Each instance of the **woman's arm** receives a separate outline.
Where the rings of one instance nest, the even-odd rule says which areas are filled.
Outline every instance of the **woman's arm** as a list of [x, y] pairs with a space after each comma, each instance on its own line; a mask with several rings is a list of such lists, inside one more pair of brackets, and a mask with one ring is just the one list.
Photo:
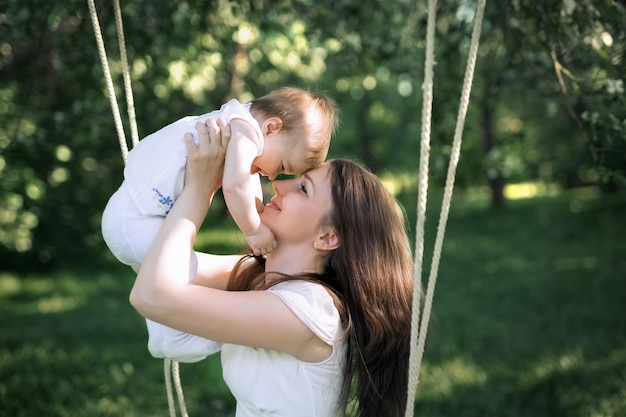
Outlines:
[[197, 272], [193, 284], [222, 290], [226, 290], [230, 275], [237, 262], [241, 259], [243, 255], [215, 255], [206, 253], [196, 252], [198, 263]]
[[184, 135], [188, 153], [188, 160], [185, 177], [185, 186], [179, 198], [162, 225], [149, 250], [140, 269], [130, 296], [131, 303], [139, 310], [149, 308], [149, 304], [155, 301], [160, 292], [187, 286], [193, 242], [211, 203], [213, 196], [220, 185], [224, 162], [225, 146], [221, 139], [228, 141], [230, 134], [221, 135], [220, 129], [229, 129], [224, 123], [220, 122], [221, 126], [209, 119], [206, 127], [201, 124], [197, 125], [200, 143], [196, 148], [191, 134]]

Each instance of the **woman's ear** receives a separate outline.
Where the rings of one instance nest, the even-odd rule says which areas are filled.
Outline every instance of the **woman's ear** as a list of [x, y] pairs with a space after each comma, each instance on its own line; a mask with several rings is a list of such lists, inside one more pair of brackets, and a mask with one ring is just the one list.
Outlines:
[[327, 227], [320, 230], [319, 234], [316, 238], [314, 242], [314, 248], [318, 250], [325, 251], [329, 251], [337, 249], [339, 247], [340, 243], [338, 235], [335, 232], [333, 228]]
[[262, 123], [262, 131], [264, 135], [270, 135], [268, 134], [279, 132], [283, 127], [283, 123], [281, 119], [277, 117], [271, 117], [267, 119]]

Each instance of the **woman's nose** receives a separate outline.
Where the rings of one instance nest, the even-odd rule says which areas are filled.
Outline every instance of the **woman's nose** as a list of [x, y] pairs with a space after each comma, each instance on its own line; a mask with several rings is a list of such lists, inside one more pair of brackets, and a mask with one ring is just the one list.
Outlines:
[[279, 181], [274, 181], [270, 184], [272, 184], [273, 191], [274, 189], [275, 194], [279, 195], [282, 194], [282, 189], [283, 185], [282, 183], [286, 181], [284, 180], [277, 180]]
[[296, 183], [294, 179], [285, 179], [283, 180], [277, 180], [272, 182], [272, 186], [274, 190], [277, 195], [282, 195], [289, 190], [290, 186], [291, 186]]

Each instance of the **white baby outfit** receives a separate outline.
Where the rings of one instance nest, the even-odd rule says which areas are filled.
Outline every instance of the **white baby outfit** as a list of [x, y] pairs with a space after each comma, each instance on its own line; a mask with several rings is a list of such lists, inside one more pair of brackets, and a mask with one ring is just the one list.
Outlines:
[[[223, 119], [228, 123], [235, 119], [242, 119], [250, 124], [256, 131], [256, 138], [251, 138], [258, 146], [258, 156], [263, 152], [264, 138], [259, 125], [250, 112], [251, 103], [243, 104], [236, 100], [231, 100], [218, 110], [203, 115], [185, 117], [155, 132], [141, 140], [129, 153], [124, 171], [124, 180], [118, 190], [111, 196], [103, 213], [101, 223], [102, 234], [106, 244], [117, 259], [128, 266], [140, 266], [146, 254], [170, 209], [183, 190], [185, 169], [187, 158], [186, 146], [183, 140], [185, 133], [192, 133], [196, 143], [200, 143], [195, 125], [199, 122], [203, 123], [208, 119]], [[164, 338], [170, 343], [175, 343], [180, 352], [184, 352], [186, 337], [176, 331], [146, 319], [149, 335], [148, 347], [162, 346]], [[206, 339], [204, 353], [209, 354], [218, 351], [220, 345]], [[189, 273], [191, 282], [197, 270], [196, 255], [192, 253]], [[194, 345], [195, 353], [198, 347]]]
[[257, 137], [253, 139], [259, 149], [257, 155], [262, 154], [264, 138], [257, 121], [250, 114], [250, 103], [243, 104], [233, 99], [218, 110], [199, 116], [188, 116], [173, 123], [144, 138], [129, 152], [124, 172], [124, 181], [118, 190], [111, 196], [102, 216], [102, 234], [107, 245], [111, 251], [122, 263], [133, 266], [140, 265], [165, 217], [182, 191], [187, 157], [186, 147], [183, 138], [185, 133], [192, 133], [197, 144], [199, 138], [194, 124], [210, 119], [222, 118], [229, 123], [234, 119], [244, 119], [255, 129]]

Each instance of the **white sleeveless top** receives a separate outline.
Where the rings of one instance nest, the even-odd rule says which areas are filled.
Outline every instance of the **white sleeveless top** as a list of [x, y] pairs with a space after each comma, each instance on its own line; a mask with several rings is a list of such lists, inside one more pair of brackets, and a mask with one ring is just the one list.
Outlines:
[[262, 416], [285, 417], [336, 417], [343, 416], [344, 409], [338, 403], [341, 389], [343, 368], [345, 361], [345, 345], [343, 339], [343, 329], [338, 312], [331, 297], [323, 286], [305, 281], [287, 281], [276, 285], [268, 290], [279, 296], [304, 324], [325, 342], [334, 347], [330, 357], [324, 361], [316, 363], [303, 362], [287, 354], [269, 350], [226, 344], [222, 348], [222, 363], [224, 379], [237, 400], [237, 408], [236, 417], [257, 417]]
[[151, 330], [151, 336], [160, 342], [152, 345], [151, 352], [155, 357], [167, 357], [178, 361], [195, 362], [221, 349], [221, 356], [224, 379], [237, 401], [236, 417], [339, 417], [344, 415], [344, 405], [339, 405], [339, 400], [345, 363], [345, 342], [341, 320], [332, 298], [322, 285], [304, 281], [293, 280], [277, 284], [267, 290], [277, 295], [310, 330], [333, 348], [332, 354], [324, 361], [315, 363], [303, 362], [290, 355], [276, 351], [237, 345], [218, 343], [161, 326]]

